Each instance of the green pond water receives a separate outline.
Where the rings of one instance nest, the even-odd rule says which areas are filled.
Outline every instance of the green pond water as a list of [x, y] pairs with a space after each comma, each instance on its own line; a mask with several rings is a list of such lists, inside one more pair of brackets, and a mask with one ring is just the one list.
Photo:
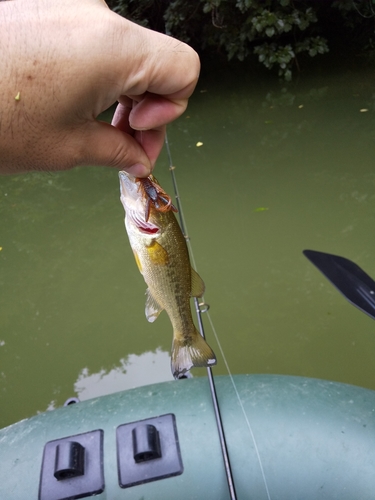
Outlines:
[[[203, 77], [185, 115], [169, 127], [169, 140], [184, 212], [199, 273], [206, 283], [205, 299], [210, 305], [210, 315], [232, 373], [267, 373], [301, 375], [349, 383], [375, 389], [375, 321], [350, 305], [301, 253], [307, 248], [345, 256], [360, 265], [369, 275], [375, 277], [375, 93], [374, 70], [363, 70], [319, 72], [287, 85], [278, 83], [269, 75], [253, 76], [234, 71]], [[77, 396], [82, 400], [124, 389], [171, 379], [169, 360], [172, 330], [165, 312], [151, 325], [144, 317], [145, 285], [135, 264], [124, 227], [117, 171], [105, 168], [79, 168], [65, 173], [40, 173], [1, 177], [0, 187], [0, 427], [63, 404], [68, 397]], [[165, 189], [172, 194], [168, 160], [164, 150], [154, 172]], [[219, 360], [213, 374], [226, 374], [226, 367], [209, 323], [204, 316], [206, 335]], [[193, 370], [195, 376], [205, 376], [204, 369]]]

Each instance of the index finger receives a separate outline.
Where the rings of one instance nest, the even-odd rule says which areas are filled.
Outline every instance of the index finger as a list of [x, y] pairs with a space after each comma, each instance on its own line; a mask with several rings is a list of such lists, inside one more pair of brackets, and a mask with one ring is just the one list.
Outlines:
[[129, 115], [129, 121], [130, 127], [134, 130], [145, 130], [157, 128], [167, 124], [171, 122], [177, 118], [186, 110], [188, 99], [172, 99], [167, 96], [164, 96], [148, 93], [147, 92], [139, 102], [133, 101], [133, 106]]

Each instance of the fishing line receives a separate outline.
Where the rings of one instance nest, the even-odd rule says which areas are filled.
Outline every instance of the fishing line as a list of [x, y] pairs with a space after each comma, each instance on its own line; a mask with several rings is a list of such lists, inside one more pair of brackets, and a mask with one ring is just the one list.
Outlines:
[[[268, 486], [258, 446], [249, 420], [247, 416], [228, 363], [209, 312], [208, 311], [209, 307], [204, 301], [203, 296], [201, 304], [196, 297], [194, 300], [200, 332], [204, 339], [205, 337], [201, 313], [206, 312], [211, 328], [217, 343], [232, 384], [235, 393], [248, 428], [259, 464], [268, 500], [271, 500]], [[207, 372], [214, 408], [222, 452], [230, 495], [232, 500], [237, 499], [235, 489], [225, 437], [212, 371], [211, 367], [207, 367]], [[169, 165], [179, 217], [182, 232], [187, 242], [192, 263], [195, 270], [197, 269], [191, 242], [188, 233], [179, 192], [170, 149], [167, 133], [166, 132], [165, 143], [168, 157]]]

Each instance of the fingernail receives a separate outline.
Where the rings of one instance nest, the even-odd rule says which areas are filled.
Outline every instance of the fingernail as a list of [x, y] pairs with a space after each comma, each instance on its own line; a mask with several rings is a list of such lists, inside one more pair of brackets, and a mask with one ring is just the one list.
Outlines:
[[132, 175], [136, 177], [147, 177], [150, 173], [150, 168], [149, 168], [144, 165], [140, 163], [137, 163], [126, 169], [125, 170], [129, 172]]

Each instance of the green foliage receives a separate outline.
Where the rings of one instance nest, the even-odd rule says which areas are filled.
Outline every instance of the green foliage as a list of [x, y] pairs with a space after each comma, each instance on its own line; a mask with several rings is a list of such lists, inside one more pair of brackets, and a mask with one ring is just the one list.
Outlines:
[[292, 48], [290, 44], [283, 46], [279, 46], [275, 43], [268, 43], [266, 42], [261, 45], [255, 47], [254, 52], [256, 54], [258, 54], [258, 58], [259, 62], [263, 63], [266, 67], [270, 69], [276, 64], [279, 66], [279, 76], [283, 76], [285, 80], [290, 81], [292, 77], [291, 64], [295, 58], [295, 53]]
[[375, 20], [375, 0], [335, 0], [332, 5], [335, 8], [340, 12], [343, 25], [345, 26], [350, 35], [351, 42], [352, 46], [358, 48], [357, 52], [361, 55], [365, 55], [372, 63], [375, 58], [374, 28]]
[[[111, 0], [110, 7], [120, 14], [143, 25], [171, 35], [189, 43], [197, 50], [214, 51], [225, 54], [229, 60], [236, 58], [241, 61], [256, 55], [259, 62], [269, 69], [277, 69], [279, 76], [287, 81], [292, 79], [292, 74], [295, 69], [299, 70], [300, 64], [298, 58], [301, 54], [311, 57], [327, 53], [329, 49], [327, 39], [324, 35], [324, 26], [329, 24], [330, 15], [337, 18], [339, 13], [343, 25], [355, 30], [364, 18], [357, 13], [361, 8], [367, 17], [372, 16], [372, 0], [348, 0], [314, 3], [302, 0], [197, 0], [190, 2], [183, 0]], [[372, 48], [375, 44], [368, 36], [367, 42]]]

